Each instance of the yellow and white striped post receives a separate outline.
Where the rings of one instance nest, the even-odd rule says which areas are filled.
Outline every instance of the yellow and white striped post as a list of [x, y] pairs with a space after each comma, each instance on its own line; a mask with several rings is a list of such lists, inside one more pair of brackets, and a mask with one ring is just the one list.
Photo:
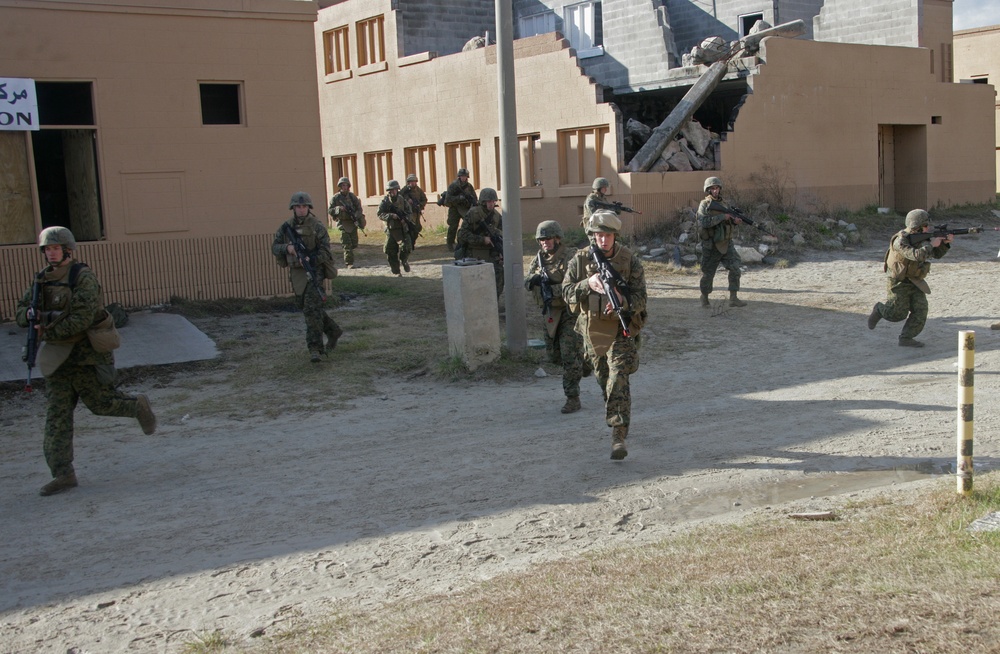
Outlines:
[[967, 495], [973, 490], [973, 415], [975, 331], [960, 331], [959, 336], [957, 437], [957, 489], [960, 494]]

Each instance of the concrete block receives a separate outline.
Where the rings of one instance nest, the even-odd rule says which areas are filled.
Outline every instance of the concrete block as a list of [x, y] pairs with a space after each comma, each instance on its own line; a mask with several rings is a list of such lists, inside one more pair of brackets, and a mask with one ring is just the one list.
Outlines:
[[499, 315], [493, 264], [488, 263], [468, 266], [443, 265], [442, 272], [449, 350], [450, 356], [459, 356], [471, 371], [500, 357]]

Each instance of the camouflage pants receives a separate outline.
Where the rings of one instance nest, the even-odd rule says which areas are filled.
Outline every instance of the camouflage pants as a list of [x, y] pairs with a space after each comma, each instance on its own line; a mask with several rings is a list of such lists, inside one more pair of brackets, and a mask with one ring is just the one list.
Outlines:
[[589, 339], [585, 340], [587, 358], [593, 369], [598, 383], [601, 388], [606, 404], [606, 422], [609, 427], [621, 426], [628, 427], [630, 423], [631, 401], [629, 375], [637, 371], [639, 363], [639, 355], [635, 337], [626, 338], [619, 334], [614, 341], [605, 356], [598, 358]]
[[906, 321], [900, 334], [900, 338], [913, 338], [920, 334], [925, 325], [929, 308], [926, 294], [908, 281], [897, 282], [889, 280], [887, 284], [887, 298], [885, 302], [876, 304], [876, 309], [883, 319], [892, 322]]
[[400, 274], [400, 263], [406, 263], [412, 248], [409, 232], [407, 230], [399, 241], [398, 241], [389, 234], [386, 235], [386, 240], [383, 250], [386, 255], [391, 270], [393, 274]]
[[454, 208], [449, 208], [447, 219], [447, 229], [446, 244], [450, 246], [456, 245], [455, 243], [460, 222], [462, 217], [458, 210]]
[[554, 364], [561, 365], [563, 370], [562, 385], [566, 397], [578, 397], [580, 393], [580, 383], [585, 371], [589, 372], [590, 368], [589, 363], [585, 363], [584, 356], [583, 337], [573, 328], [577, 317], [564, 308], [560, 317], [555, 336], [550, 336], [548, 330], [544, 330], [544, 338], [549, 361]]
[[73, 365], [63, 364], [56, 372], [45, 378], [48, 398], [43, 448], [46, 462], [54, 478], [74, 472], [73, 461], [74, 412], [80, 399], [94, 415], [136, 418], [138, 411], [136, 398], [116, 390], [112, 383], [103, 383], [99, 380], [96, 366]]
[[341, 241], [343, 248], [343, 252], [345, 265], [353, 265], [354, 261], [354, 250], [359, 246], [358, 230], [352, 231], [341, 231]]
[[306, 325], [306, 343], [310, 352], [324, 353], [325, 349], [323, 338], [324, 334], [333, 340], [339, 337], [342, 331], [334, 320], [329, 316], [324, 307], [317, 290], [310, 284], [306, 288], [303, 294], [296, 296], [296, 302], [299, 309], [303, 311]]
[[734, 245], [730, 243], [726, 253], [722, 253], [710, 243], [703, 241], [701, 270], [700, 289], [702, 295], [707, 295], [712, 292], [714, 285], [714, 278], [720, 262], [728, 272], [728, 290], [734, 292], [740, 290], [740, 282], [742, 261]]

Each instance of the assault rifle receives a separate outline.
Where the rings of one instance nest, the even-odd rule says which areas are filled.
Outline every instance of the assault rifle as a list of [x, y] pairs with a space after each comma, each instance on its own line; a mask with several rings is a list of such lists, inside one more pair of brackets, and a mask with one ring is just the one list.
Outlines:
[[296, 255], [306, 274], [308, 280], [313, 286], [319, 295], [321, 302], [326, 302], [326, 296], [312, 260], [309, 252], [301, 238], [286, 222], [282, 227], [284, 233], [289, 242], [295, 249]]
[[412, 220], [406, 212], [398, 208], [390, 202], [387, 207], [389, 212], [397, 216], [407, 229], [408, 231], [412, 228], [413, 224]]
[[550, 313], [554, 295], [552, 288], [552, 281], [544, 265], [543, 259], [541, 250], [537, 255], [537, 261], [539, 268], [539, 280], [540, 292], [542, 300], [542, 316]]
[[707, 209], [710, 211], [722, 212], [733, 215], [738, 218], [744, 223], [753, 227], [772, 237], [777, 238], [774, 234], [748, 216], [739, 209], [734, 207], [730, 207], [714, 199], [709, 205]]
[[955, 228], [949, 229], [947, 224], [934, 225], [931, 231], [925, 232], [918, 232], [907, 235], [910, 245], [915, 247], [921, 244], [925, 241], [935, 238], [943, 238], [949, 235], [963, 235], [976, 233], [980, 233], [984, 230], [983, 226], [977, 226], [966, 228]]
[[25, 387], [25, 392], [32, 392], [32, 370], [35, 365], [38, 349], [38, 327], [40, 320], [40, 313], [39, 306], [41, 299], [41, 288], [44, 272], [39, 272], [36, 276], [32, 286], [30, 306], [27, 313], [28, 323], [28, 334], [22, 358], [27, 364], [27, 375]]
[[492, 243], [491, 249], [499, 254], [502, 259], [504, 250], [504, 243], [502, 233], [501, 231], [493, 227], [484, 219], [484, 224]]
[[595, 243], [589, 247], [591, 257], [598, 269], [598, 275], [610, 303], [619, 320], [623, 334], [626, 338], [630, 336], [629, 325], [631, 321], [631, 311], [624, 308], [618, 293], [628, 301], [629, 297], [629, 290], [626, 282], [621, 276], [611, 265], [600, 248]]
[[642, 212], [629, 207], [625, 206], [620, 202], [606, 202], [594, 199], [596, 200], [590, 200], [592, 205], [597, 208], [612, 210], [618, 213], [622, 212], [631, 213], [642, 215]]

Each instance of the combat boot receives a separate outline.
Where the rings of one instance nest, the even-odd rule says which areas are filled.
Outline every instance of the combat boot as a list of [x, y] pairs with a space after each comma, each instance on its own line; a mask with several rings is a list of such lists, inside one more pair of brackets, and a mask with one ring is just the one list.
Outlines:
[[910, 347], [915, 347], [917, 348], [924, 347], [924, 343], [911, 338], [900, 337], [898, 342], [899, 346]]
[[710, 302], [707, 294], [701, 294], [700, 299], [702, 308], [703, 307], [709, 308], [711, 307], [711, 303]]
[[612, 428], [612, 443], [611, 460], [623, 460], [627, 455], [626, 441], [627, 431], [627, 427], [621, 426], [617, 426]]
[[402, 264], [403, 270], [408, 273], [412, 271], [409, 264], [408, 261], [403, 261]]
[[728, 303], [730, 307], [743, 307], [747, 306], [747, 302], [738, 299], [736, 291], [730, 291], [730, 298]]
[[336, 346], [339, 339], [343, 333], [342, 329], [338, 327], [333, 330], [326, 332], [327, 342], [326, 349], [327, 353], [333, 350]]
[[564, 405], [561, 410], [561, 413], [566, 414], [572, 413], [581, 410], [581, 404], [579, 396], [568, 396]]
[[882, 317], [878, 309], [877, 303], [873, 308], [867, 320], [867, 325], [870, 330], [874, 330], [878, 323], [882, 318]]
[[310, 361], [313, 363], [320, 363], [322, 360], [322, 356], [321, 352], [317, 351], [310, 351]]
[[[156, 417], [152, 410], [148, 397], [144, 394], [140, 394], [136, 396], [137, 404], [137, 413], [136, 418], [140, 425], [144, 434], [149, 435], [155, 433], [157, 425]], [[74, 477], [74, 485], [76, 485]]]
[[63, 492], [70, 489], [78, 486], [78, 482], [74, 471], [70, 473], [56, 477], [40, 489], [39, 494], [42, 496], [48, 496]]

